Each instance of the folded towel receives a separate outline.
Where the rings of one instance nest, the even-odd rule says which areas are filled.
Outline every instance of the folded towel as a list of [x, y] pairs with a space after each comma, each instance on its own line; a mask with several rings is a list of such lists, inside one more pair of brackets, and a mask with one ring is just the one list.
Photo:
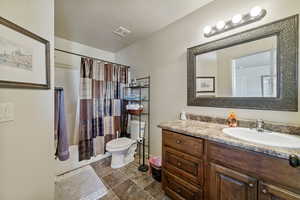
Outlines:
[[128, 101], [133, 100], [137, 101], [140, 100], [145, 100], [145, 97], [142, 96], [141, 98], [140, 95], [135, 94], [131, 94], [127, 96], [126, 95], [125, 100], [130, 100]]
[[139, 110], [143, 109], [143, 105], [137, 104], [128, 104], [126, 107], [127, 110]]

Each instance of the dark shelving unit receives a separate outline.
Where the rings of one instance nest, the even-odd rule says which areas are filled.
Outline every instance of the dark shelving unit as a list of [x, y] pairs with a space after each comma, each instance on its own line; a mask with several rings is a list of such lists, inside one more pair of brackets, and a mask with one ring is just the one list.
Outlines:
[[[132, 117], [138, 117], [139, 125], [139, 135], [141, 138], [142, 128], [142, 116], [148, 118], [145, 120], [145, 128], [143, 137], [141, 143], [138, 143], [139, 163], [139, 170], [144, 172], [148, 171], [149, 167], [146, 163], [145, 159], [149, 160], [150, 146], [150, 83], [150, 76], [146, 76], [148, 77], [137, 78], [137, 83], [141, 83], [142, 81], [147, 82], [147, 85], [127, 87], [125, 87], [125, 92], [126, 96], [128, 93], [128, 89], [134, 90], [138, 90], [139, 98], [138, 100], [125, 100], [130, 103], [132, 102], [137, 103], [144, 106], [143, 103], [147, 103], [147, 112], [141, 112], [140, 114], [136, 115], [132, 115]], [[143, 90], [147, 90], [147, 99], [142, 99], [142, 92]], [[146, 146], [145, 142], [146, 138], [147, 138], [147, 154], [146, 156], [145, 149], [146, 151]], [[128, 113], [126, 114], [131, 115], [131, 114], [126, 111]], [[146, 132], [146, 128], [147, 126], [147, 130]], [[147, 133], [147, 137], [146, 136]]]

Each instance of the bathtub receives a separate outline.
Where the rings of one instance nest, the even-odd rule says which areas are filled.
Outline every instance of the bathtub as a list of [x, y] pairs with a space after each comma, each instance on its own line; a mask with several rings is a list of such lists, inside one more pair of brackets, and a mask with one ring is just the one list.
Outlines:
[[89, 160], [80, 161], [79, 163], [78, 157], [79, 159], [78, 152], [78, 145], [73, 145], [69, 147], [70, 154], [70, 158], [68, 160], [64, 161], [59, 161], [57, 158], [55, 161], [55, 175], [61, 175], [65, 173], [76, 169], [89, 164], [111, 156], [112, 155], [108, 152], [105, 152], [107, 153], [100, 155], [95, 156], [97, 157], [93, 157]]

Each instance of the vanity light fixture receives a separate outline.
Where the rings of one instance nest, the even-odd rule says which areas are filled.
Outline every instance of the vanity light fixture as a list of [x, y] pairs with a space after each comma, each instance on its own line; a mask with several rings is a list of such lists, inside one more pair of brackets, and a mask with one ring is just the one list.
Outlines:
[[236, 14], [238, 15], [233, 16], [232, 20], [231, 20], [233, 24], [239, 24], [242, 20], [242, 15], [240, 14]]
[[224, 21], [219, 21], [216, 26], [218, 30], [221, 30], [226, 27], [224, 26], [226, 25]]
[[209, 34], [211, 32], [212, 28], [211, 26], [206, 26], [204, 29], [204, 33], [207, 34]]
[[256, 6], [252, 8], [249, 13], [245, 14], [238, 14], [232, 17], [232, 19], [225, 22], [226, 21], [220, 21], [214, 26], [206, 26], [203, 31], [204, 31], [204, 35], [205, 37], [209, 37], [222, 33], [241, 26], [245, 25], [261, 20], [266, 15], [267, 11], [264, 9], [258, 6]]
[[257, 6], [253, 8], [252, 8], [250, 12], [251, 17], [255, 17], [259, 16], [262, 12], [262, 8], [258, 6]]

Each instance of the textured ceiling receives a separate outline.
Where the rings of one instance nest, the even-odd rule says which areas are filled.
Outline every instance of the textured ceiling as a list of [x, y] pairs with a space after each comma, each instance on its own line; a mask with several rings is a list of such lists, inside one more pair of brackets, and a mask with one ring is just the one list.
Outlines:
[[[140, 39], [144, 38], [166, 26], [198, 9], [212, 0], [55, 0], [55, 35], [63, 38], [108, 51], [115, 52], [131, 44]], [[123, 39], [111, 32], [120, 26], [122, 26], [130, 30], [132, 33]]]

